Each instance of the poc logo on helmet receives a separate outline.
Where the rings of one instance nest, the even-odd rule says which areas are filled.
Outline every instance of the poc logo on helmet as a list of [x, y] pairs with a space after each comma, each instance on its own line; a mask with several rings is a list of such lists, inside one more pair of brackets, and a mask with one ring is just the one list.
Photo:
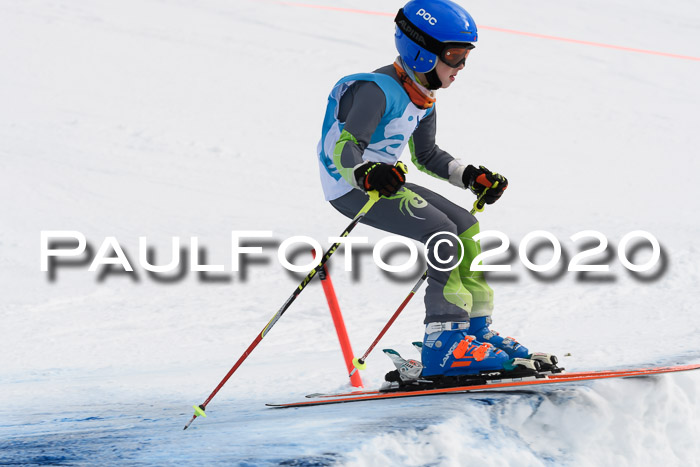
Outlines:
[[434, 25], [437, 23], [437, 18], [434, 17], [429, 13], [422, 8], [417, 11], [416, 15], [420, 16], [425, 20], [429, 22], [429, 24]]

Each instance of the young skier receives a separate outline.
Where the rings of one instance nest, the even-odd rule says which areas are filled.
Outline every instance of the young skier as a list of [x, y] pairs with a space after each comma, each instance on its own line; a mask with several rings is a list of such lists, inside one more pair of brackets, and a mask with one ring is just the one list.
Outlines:
[[[365, 224], [425, 243], [436, 235], [429, 243], [440, 247], [429, 249], [428, 284], [425, 295], [426, 327], [421, 354], [422, 368], [405, 368], [411, 374], [405, 377], [472, 374], [485, 370], [502, 370], [511, 358], [529, 358], [530, 351], [511, 338], [503, 338], [489, 328], [493, 306], [493, 291], [486, 283], [482, 272], [473, 272], [468, 268], [475, 256], [480, 253], [480, 245], [472, 239], [479, 231], [479, 224], [470, 212], [422, 186], [406, 182], [405, 174], [396, 164], [405, 147], [409, 147], [413, 163], [422, 171], [478, 195], [486, 191], [484, 198], [487, 204], [496, 203], [508, 185], [506, 178], [481, 166], [464, 165], [435, 144], [436, 124], [435, 90], [449, 88], [463, 69], [477, 39], [477, 29], [473, 19], [465, 9], [450, 0], [414, 0], [407, 3], [396, 15], [395, 41], [399, 54], [394, 63], [369, 73], [354, 74], [343, 78], [334, 86], [329, 96], [318, 153], [322, 185], [326, 199], [341, 213], [352, 219], [368, 199], [367, 191], [377, 190], [382, 197], [362, 220]], [[455, 258], [451, 263], [445, 263], [445, 258]], [[463, 252], [456, 236], [464, 246]]]

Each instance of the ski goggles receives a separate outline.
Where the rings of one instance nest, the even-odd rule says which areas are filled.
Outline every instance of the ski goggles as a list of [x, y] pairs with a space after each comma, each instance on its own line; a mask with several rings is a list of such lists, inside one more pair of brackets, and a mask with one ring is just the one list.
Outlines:
[[[411, 41], [416, 44], [421, 48], [438, 57], [449, 66], [453, 68], [457, 68], [465, 62], [470, 50], [476, 46], [471, 42], [450, 42], [444, 43], [424, 31], [409, 20], [401, 8], [397, 14], [394, 20], [399, 30]], [[465, 36], [465, 41], [476, 41], [477, 37], [476, 32]]]
[[442, 50], [440, 54], [440, 58], [444, 63], [453, 68], [457, 68], [464, 64], [471, 50], [476, 47], [471, 43], [455, 43], [453, 44], [447, 44]]

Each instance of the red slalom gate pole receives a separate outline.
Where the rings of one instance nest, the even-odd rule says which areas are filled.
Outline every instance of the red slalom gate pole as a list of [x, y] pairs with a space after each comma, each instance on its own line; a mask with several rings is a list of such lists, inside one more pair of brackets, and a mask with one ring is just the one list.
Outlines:
[[[319, 276], [328, 304], [340, 344], [344, 360], [349, 374], [353, 367], [353, 362], [354, 355], [344, 321], [333, 285], [325, 265], [319, 272]], [[353, 387], [364, 387], [359, 373], [350, 374], [350, 382]], [[315, 258], [315, 252], [312, 252]]]

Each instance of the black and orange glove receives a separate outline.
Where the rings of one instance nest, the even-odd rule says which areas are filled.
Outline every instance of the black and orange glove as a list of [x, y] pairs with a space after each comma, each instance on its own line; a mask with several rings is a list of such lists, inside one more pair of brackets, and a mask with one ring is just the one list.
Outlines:
[[462, 180], [465, 187], [469, 188], [478, 198], [484, 191], [488, 189], [484, 197], [485, 204], [493, 204], [499, 199], [507, 187], [508, 183], [507, 179], [498, 173], [492, 172], [483, 166], [475, 167], [469, 164], [463, 173]]
[[355, 168], [354, 173], [358, 186], [366, 192], [376, 190], [383, 196], [390, 196], [398, 192], [406, 181], [405, 174], [399, 167], [390, 164], [378, 162], [367, 162]]

